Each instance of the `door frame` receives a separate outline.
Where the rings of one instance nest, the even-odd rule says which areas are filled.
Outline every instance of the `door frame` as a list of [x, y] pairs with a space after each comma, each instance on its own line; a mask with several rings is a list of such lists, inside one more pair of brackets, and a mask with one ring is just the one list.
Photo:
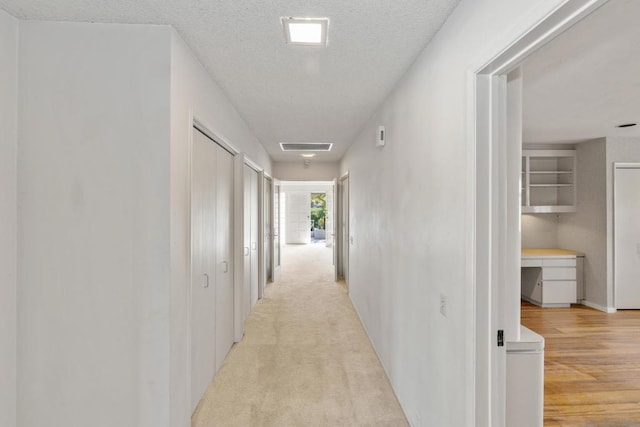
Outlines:
[[[350, 172], [347, 171], [337, 179], [336, 191], [334, 193], [334, 209], [336, 213], [334, 216], [334, 227], [335, 231], [334, 246], [335, 273], [336, 281], [343, 278], [348, 292], [349, 290], [348, 277], [349, 265], [349, 251], [350, 247], [349, 240], [349, 224], [350, 220], [349, 209], [349, 184]], [[346, 207], [343, 198], [345, 191], [346, 184], [346, 196], [347, 198]], [[343, 225], [344, 219], [346, 215], [346, 223]], [[347, 243], [345, 244], [345, 233]]]
[[506, 284], [509, 268], [505, 255], [515, 233], [519, 236], [520, 231], [512, 229], [510, 214], [520, 209], [509, 204], [515, 202], [507, 197], [508, 162], [509, 154], [507, 139], [507, 74], [516, 68], [531, 54], [607, 2], [609, 0], [567, 0], [489, 61], [472, 68], [468, 73], [467, 85], [469, 94], [467, 131], [469, 135], [466, 160], [469, 167], [467, 175], [468, 200], [467, 219], [471, 227], [467, 243], [469, 264], [466, 273], [472, 285], [474, 294], [468, 309], [474, 314], [468, 318], [467, 331], [467, 342], [473, 343], [474, 355], [470, 361], [469, 372], [473, 373], [468, 381], [475, 386], [469, 388], [473, 396], [468, 400], [474, 404], [473, 421], [476, 426], [504, 426], [506, 409], [506, 356], [505, 347], [497, 347], [497, 331], [505, 328], [505, 299], [509, 292]]

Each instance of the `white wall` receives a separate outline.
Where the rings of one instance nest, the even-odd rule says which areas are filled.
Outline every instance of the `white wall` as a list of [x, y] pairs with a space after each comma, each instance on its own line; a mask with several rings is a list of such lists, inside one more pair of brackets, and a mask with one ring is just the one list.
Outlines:
[[[264, 169], [266, 173], [271, 173], [271, 162], [269, 156], [220, 88], [209, 76], [179, 36], [172, 30], [171, 39], [171, 145], [170, 149], [171, 195], [171, 332], [171, 426], [189, 426], [191, 416], [188, 398], [187, 344], [188, 316], [187, 310], [190, 257], [190, 179], [189, 162], [190, 158], [191, 116], [196, 118], [221, 139], [245, 153], [254, 162]], [[242, 263], [236, 262], [236, 273], [242, 270]], [[236, 217], [242, 218], [242, 203]], [[242, 192], [236, 192], [236, 198], [242, 199]], [[243, 221], [236, 221], [236, 226], [241, 226]], [[235, 250], [241, 250], [241, 245], [236, 245]]]
[[600, 139], [579, 144], [576, 147], [577, 175], [577, 204], [575, 213], [567, 213], [559, 215], [557, 230], [558, 236], [558, 247], [585, 252], [584, 269], [585, 297], [586, 301], [606, 308], [607, 282], [607, 251], [606, 182], [606, 139]]
[[0, 347], [0, 416], [0, 426], [16, 426], [16, 305], [17, 209], [16, 189], [17, 183], [17, 119], [18, 97], [18, 21], [0, 9], [0, 336], [2, 340]]
[[555, 248], [560, 247], [558, 241], [558, 224], [560, 215], [556, 214], [521, 214], [522, 248]]
[[21, 427], [118, 426], [168, 426], [169, 412], [169, 123], [169, 27], [23, 21], [20, 25], [20, 90], [18, 169], [19, 232], [18, 291], [18, 423]]
[[339, 163], [335, 162], [322, 162], [312, 161], [308, 168], [305, 168], [302, 159], [297, 162], [275, 162], [273, 165], [273, 174], [275, 178], [282, 180], [294, 180], [317, 181], [328, 181], [339, 177]]
[[[472, 265], [473, 241], [469, 236], [473, 233], [474, 185], [468, 175], [474, 173], [469, 152], [474, 137], [468, 131], [474, 118], [474, 92], [470, 83], [470, 73], [480, 68], [563, 1], [463, 0], [382, 106], [367, 123], [345, 156], [340, 169], [350, 173], [350, 196], [351, 234], [354, 239], [350, 253], [350, 294], [409, 420], [413, 425], [464, 426], [474, 425], [474, 289]], [[379, 125], [386, 125], [388, 144], [382, 149], [375, 148], [370, 137]], [[441, 293], [447, 298], [447, 316], [442, 316], [439, 309]], [[497, 424], [501, 414], [494, 414]]]

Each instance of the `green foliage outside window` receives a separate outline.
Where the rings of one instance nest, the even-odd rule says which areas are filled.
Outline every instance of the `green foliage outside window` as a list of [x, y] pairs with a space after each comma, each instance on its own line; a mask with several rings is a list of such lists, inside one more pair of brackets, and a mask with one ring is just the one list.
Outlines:
[[325, 229], [326, 207], [326, 193], [311, 193], [311, 219], [313, 223], [314, 228]]

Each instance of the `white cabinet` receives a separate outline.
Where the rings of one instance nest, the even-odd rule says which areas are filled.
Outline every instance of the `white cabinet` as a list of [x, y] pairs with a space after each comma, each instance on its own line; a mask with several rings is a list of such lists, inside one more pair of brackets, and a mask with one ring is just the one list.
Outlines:
[[568, 307], [573, 303], [578, 303], [578, 287], [581, 283], [578, 274], [578, 264], [577, 259], [581, 254], [546, 256], [534, 257], [524, 255], [521, 261], [521, 278], [522, 298], [537, 305], [544, 307]]
[[575, 212], [576, 206], [576, 159], [575, 150], [523, 150], [522, 165], [522, 213], [546, 213]]

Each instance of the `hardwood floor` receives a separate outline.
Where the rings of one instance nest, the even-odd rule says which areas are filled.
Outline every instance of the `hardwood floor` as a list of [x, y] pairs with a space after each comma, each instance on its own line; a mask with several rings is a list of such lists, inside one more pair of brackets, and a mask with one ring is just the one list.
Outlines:
[[610, 314], [604, 313], [578, 304], [566, 309], [543, 309], [523, 301], [522, 306], [522, 324], [545, 337], [545, 426], [572, 426], [605, 427], [640, 426], [640, 310], [625, 310]]

